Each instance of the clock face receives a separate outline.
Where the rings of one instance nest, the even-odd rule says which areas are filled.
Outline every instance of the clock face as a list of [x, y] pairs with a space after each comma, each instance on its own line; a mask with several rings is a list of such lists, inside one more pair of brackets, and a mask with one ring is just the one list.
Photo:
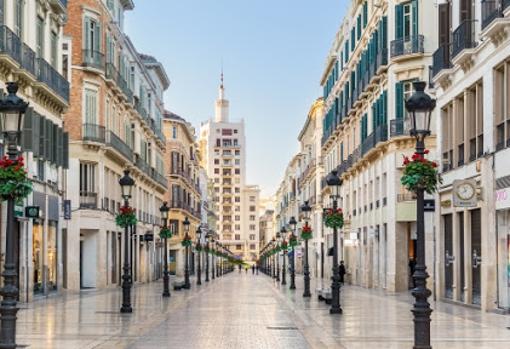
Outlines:
[[460, 199], [465, 200], [470, 200], [475, 194], [475, 188], [469, 183], [463, 183], [457, 187], [457, 195]]

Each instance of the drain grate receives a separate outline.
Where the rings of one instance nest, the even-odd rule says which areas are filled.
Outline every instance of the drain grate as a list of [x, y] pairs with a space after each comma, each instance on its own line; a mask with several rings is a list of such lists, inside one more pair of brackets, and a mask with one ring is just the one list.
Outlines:
[[281, 326], [269, 326], [265, 328], [271, 330], [298, 330], [298, 328], [297, 327]]

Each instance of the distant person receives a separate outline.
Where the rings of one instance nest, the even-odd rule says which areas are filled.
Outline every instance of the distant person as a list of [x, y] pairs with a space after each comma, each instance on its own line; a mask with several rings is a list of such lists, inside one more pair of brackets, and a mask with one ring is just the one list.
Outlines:
[[255, 272], [255, 265], [252, 265], [251, 269], [252, 267], [252, 273], [254, 276]]
[[259, 271], [259, 266], [257, 263], [256, 268], [256, 275], [258, 275]]
[[248, 266], [245, 266], [245, 272], [247, 275], [248, 270]]
[[344, 283], [344, 277], [346, 273], [346, 269], [344, 263], [344, 261], [341, 261], [339, 267], [339, 271], [340, 281], [343, 285]]

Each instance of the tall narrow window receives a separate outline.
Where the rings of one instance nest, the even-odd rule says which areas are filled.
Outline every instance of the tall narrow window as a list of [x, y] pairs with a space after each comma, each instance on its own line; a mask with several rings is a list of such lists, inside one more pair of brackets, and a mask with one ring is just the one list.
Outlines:
[[38, 57], [44, 57], [44, 27], [45, 25], [44, 20], [41, 16], [37, 16], [36, 25], [36, 52]]
[[85, 123], [87, 124], [96, 125], [97, 123], [97, 91], [91, 89], [85, 88]]
[[56, 32], [52, 31], [51, 32], [51, 65], [56, 69], [58, 69], [58, 36]]
[[23, 39], [23, 35], [24, 9], [25, 0], [15, 0], [14, 17], [14, 29], [16, 34], [22, 39]]

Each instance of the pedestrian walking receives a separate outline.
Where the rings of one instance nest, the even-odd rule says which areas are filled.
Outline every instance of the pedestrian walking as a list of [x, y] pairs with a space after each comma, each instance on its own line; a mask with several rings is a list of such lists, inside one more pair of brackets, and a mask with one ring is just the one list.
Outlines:
[[256, 268], [256, 275], [258, 275], [259, 271], [259, 266], [257, 263]]
[[241, 273], [241, 268], [242, 268], [240, 264], [238, 266], [239, 273]]
[[344, 261], [341, 261], [339, 267], [339, 271], [340, 281], [343, 285], [344, 283], [344, 277], [346, 273], [346, 269], [344, 263]]
[[247, 274], [248, 270], [248, 266], [245, 266], [245, 274]]
[[256, 274], [255, 273], [255, 265], [252, 265], [252, 275]]

